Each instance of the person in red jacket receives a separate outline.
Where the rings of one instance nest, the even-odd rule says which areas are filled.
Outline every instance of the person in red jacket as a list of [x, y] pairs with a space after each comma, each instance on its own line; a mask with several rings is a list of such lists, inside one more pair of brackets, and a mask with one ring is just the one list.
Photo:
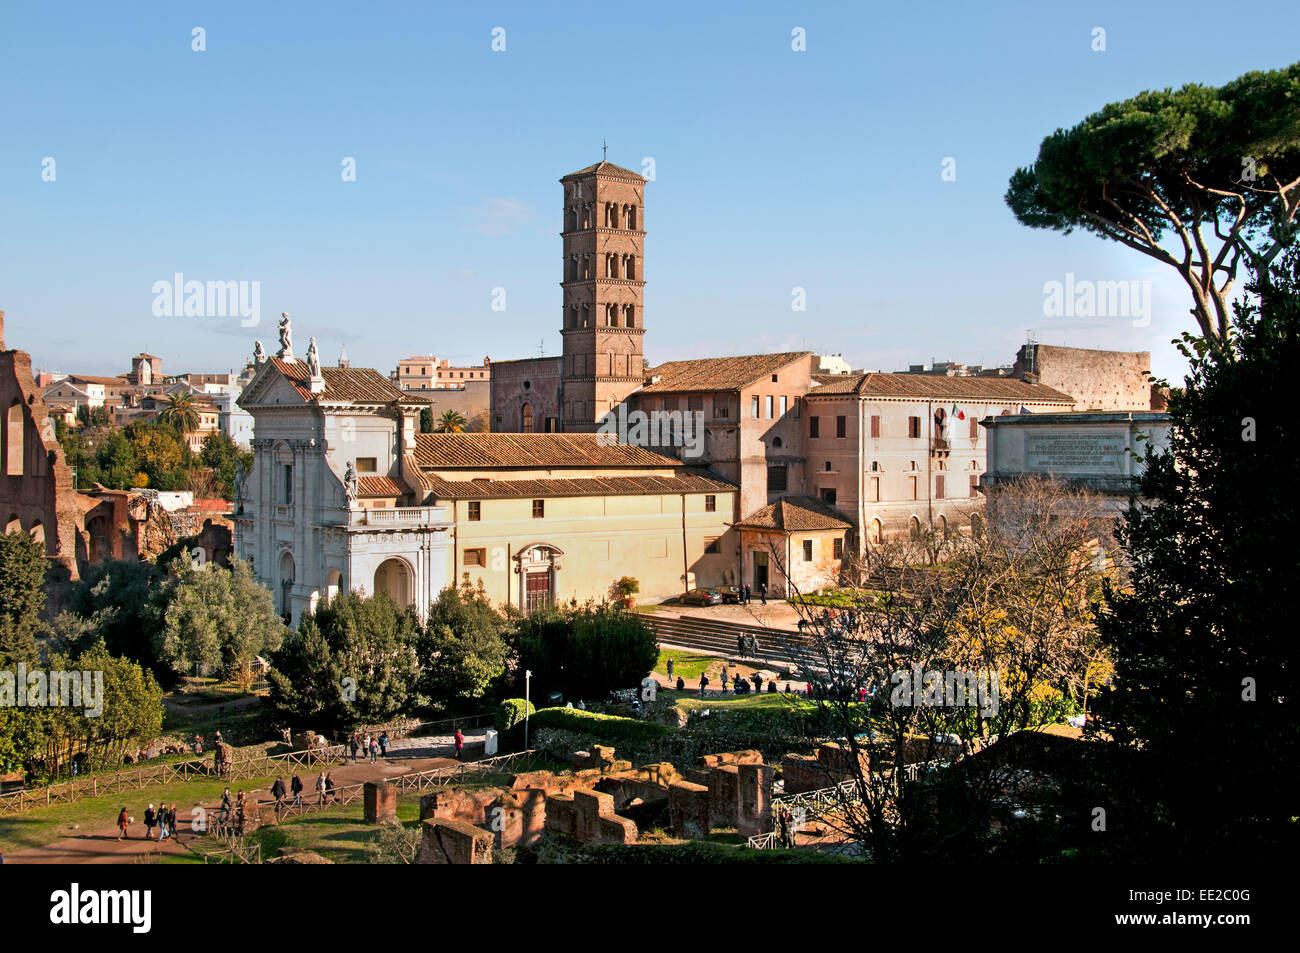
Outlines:
[[455, 743], [456, 757], [459, 761], [463, 759], [464, 735], [458, 727], [455, 733]]
[[122, 807], [117, 820], [117, 825], [119, 828], [119, 835], [118, 840], [120, 840], [125, 836], [129, 836], [127, 832], [129, 821], [129, 816], [125, 807]]

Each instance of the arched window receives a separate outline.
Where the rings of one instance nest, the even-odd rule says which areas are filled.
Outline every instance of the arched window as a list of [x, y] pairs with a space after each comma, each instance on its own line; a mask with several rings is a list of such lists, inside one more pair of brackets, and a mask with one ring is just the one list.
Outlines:
[[12, 476], [22, 476], [24, 472], [24, 425], [22, 404], [16, 400], [9, 409], [8, 416], [6, 438], [6, 474]]
[[919, 520], [916, 516], [912, 516], [909, 521], [909, 535], [912, 540], [919, 540], [921, 535], [921, 525]]
[[295, 565], [293, 557], [289, 552], [284, 552], [280, 560], [280, 598], [278, 607], [282, 615], [287, 621], [291, 621], [291, 603], [292, 589], [295, 579]]
[[948, 522], [945, 516], [941, 515], [938, 518], [938, 525], [942, 538], [946, 540], [949, 538], [949, 529]]
[[411, 583], [411, 573], [405, 561], [397, 558], [390, 558], [383, 561], [375, 572], [374, 589], [376, 593], [387, 592], [398, 606], [403, 608], [413, 603], [413, 595]]
[[523, 403], [521, 411], [521, 432], [530, 433], [534, 432], [534, 419], [533, 410], [530, 403]]
[[627, 304], [629, 305], [624, 305], [625, 326], [629, 328], [635, 327], [635, 305]]
[[881, 545], [883, 542], [883, 527], [880, 519], [873, 519], [870, 525], [870, 542], [875, 545]]

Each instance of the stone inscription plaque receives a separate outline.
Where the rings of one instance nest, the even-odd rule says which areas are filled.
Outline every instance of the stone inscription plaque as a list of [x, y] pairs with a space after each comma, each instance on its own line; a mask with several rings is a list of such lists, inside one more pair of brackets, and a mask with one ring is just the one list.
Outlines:
[[1025, 452], [1025, 469], [1031, 471], [1061, 474], [1121, 474], [1125, 472], [1123, 456], [1126, 448], [1126, 436], [1122, 433], [1031, 433], [1026, 435]]

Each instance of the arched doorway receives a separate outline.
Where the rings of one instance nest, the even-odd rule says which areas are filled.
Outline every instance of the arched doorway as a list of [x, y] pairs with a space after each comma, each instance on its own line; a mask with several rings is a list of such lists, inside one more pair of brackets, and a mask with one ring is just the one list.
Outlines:
[[533, 410], [530, 403], [523, 403], [521, 411], [521, 431], [525, 433], [530, 433], [534, 432], [534, 419]]
[[397, 558], [390, 558], [383, 561], [376, 570], [374, 581], [374, 592], [387, 592], [400, 608], [411, 605], [413, 601], [412, 574], [406, 562]]
[[339, 595], [341, 590], [341, 572], [336, 569], [328, 571], [327, 578], [327, 586], [325, 592], [325, 601], [327, 605], [333, 603]]
[[881, 522], [878, 518], [871, 521], [870, 528], [870, 543], [874, 545], [881, 545], [883, 542], [883, 527]]
[[909, 521], [909, 536], [911, 540], [915, 541], [920, 539], [921, 535], [921, 525], [918, 517], [912, 516]]
[[45, 534], [43, 526], [39, 520], [37, 520], [30, 529], [30, 534], [33, 540], [44, 545], [45, 539]]
[[563, 552], [556, 547], [542, 542], [523, 548], [516, 558], [516, 571], [520, 577], [519, 605], [527, 613], [552, 605], [555, 599], [556, 583], [555, 576], [560, 567], [559, 558]]
[[288, 625], [292, 623], [291, 605], [292, 589], [295, 579], [295, 562], [290, 552], [283, 552], [280, 561], [280, 576], [278, 609]]

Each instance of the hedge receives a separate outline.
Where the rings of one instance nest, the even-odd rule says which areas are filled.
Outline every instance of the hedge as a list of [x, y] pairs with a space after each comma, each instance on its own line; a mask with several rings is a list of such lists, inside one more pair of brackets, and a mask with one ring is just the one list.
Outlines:
[[620, 743], [650, 741], [664, 737], [672, 733], [671, 728], [651, 722], [629, 718], [602, 714], [564, 707], [540, 709], [530, 718], [532, 730], [553, 729], [584, 734], [596, 741], [616, 745]]

